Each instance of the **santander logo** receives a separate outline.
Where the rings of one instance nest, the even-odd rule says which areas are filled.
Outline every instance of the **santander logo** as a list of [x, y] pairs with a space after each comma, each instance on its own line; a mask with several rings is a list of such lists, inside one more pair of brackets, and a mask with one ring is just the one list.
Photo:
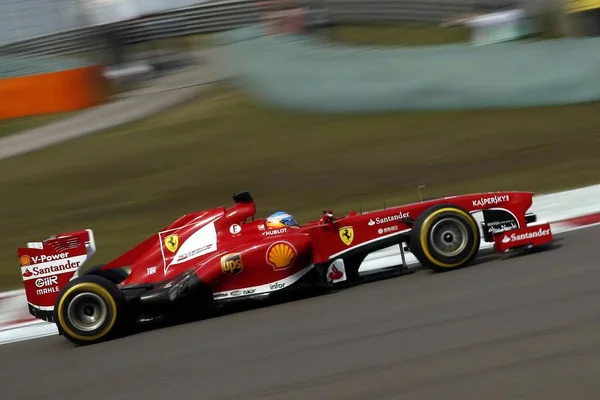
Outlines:
[[513, 242], [531, 239], [540, 237], [544, 237], [550, 235], [551, 231], [550, 229], [544, 229], [540, 228], [536, 231], [519, 234], [512, 233], [511, 235], [505, 234], [501, 242], [506, 243]]
[[65, 262], [50, 265], [43, 267], [34, 266], [30, 268], [26, 268], [22, 275], [24, 278], [28, 278], [34, 276], [68, 272], [77, 269], [81, 265], [81, 261], [74, 261], [68, 260]]
[[339, 270], [336, 266], [333, 266], [330, 273], [329, 272], [329, 277], [333, 282], [333, 280], [337, 280], [343, 277], [344, 276], [343, 272]]
[[26, 266], [21, 266], [22, 279], [26, 281], [37, 278], [44, 278], [48, 276], [57, 275], [78, 270], [85, 261], [87, 255], [78, 255], [70, 257], [68, 252], [56, 254], [35, 256], [27, 256], [31, 259], [32, 263]]

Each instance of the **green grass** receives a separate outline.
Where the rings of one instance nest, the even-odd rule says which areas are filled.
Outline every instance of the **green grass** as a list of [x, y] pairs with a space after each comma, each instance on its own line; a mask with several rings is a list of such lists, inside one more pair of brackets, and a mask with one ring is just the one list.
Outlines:
[[0, 137], [22, 132], [47, 124], [54, 122], [66, 117], [69, 113], [61, 113], [59, 114], [54, 114], [35, 116], [4, 120], [0, 120]]
[[232, 203], [229, 196], [235, 191], [249, 189], [257, 199], [259, 217], [280, 209], [294, 213], [303, 221], [319, 217], [322, 208], [333, 208], [338, 214], [360, 206], [365, 209], [418, 199], [417, 186], [427, 184], [426, 196], [475, 191], [514, 189], [550, 191], [597, 183], [600, 166], [600, 134], [599, 105], [495, 111], [416, 113], [401, 113], [365, 116], [328, 116], [276, 112], [256, 105], [235, 91], [222, 86], [210, 90], [203, 98], [143, 121], [18, 157], [0, 162], [0, 219], [2, 223], [0, 261], [0, 288], [18, 287], [20, 278], [15, 249], [29, 241], [43, 239], [52, 234], [82, 228], [93, 228], [96, 233], [100, 252], [93, 262], [105, 262], [186, 212]]
[[330, 39], [343, 43], [367, 45], [397, 46], [400, 45], [412, 45], [416, 46], [425, 45], [469, 42], [470, 38], [469, 29], [462, 27], [455, 27], [443, 28], [438, 26], [426, 25], [404, 24], [402, 25], [347, 25], [337, 26], [329, 29], [327, 35]]
[[[421, 24], [401, 24], [399, 25], [342, 25], [328, 29], [327, 36], [331, 39], [342, 43], [366, 45], [397, 46], [418, 46], [438, 44], [467, 43], [471, 40], [470, 29], [464, 26], [442, 27], [437, 25]], [[540, 31], [533, 34], [530, 39], [541, 40], [554, 39], [563, 37], [558, 26], [557, 17], [553, 15], [545, 14], [539, 20]]]

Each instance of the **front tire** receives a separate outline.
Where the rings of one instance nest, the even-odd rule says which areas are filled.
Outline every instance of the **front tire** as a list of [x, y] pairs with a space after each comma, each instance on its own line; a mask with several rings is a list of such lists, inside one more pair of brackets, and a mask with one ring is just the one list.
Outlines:
[[60, 293], [55, 304], [55, 320], [60, 334], [77, 345], [91, 344], [106, 340], [114, 336], [121, 326], [125, 312], [125, 301], [122, 293], [115, 284], [103, 277], [94, 275], [84, 275], [71, 281]]
[[481, 239], [478, 227], [473, 217], [463, 209], [454, 205], [442, 204], [427, 209], [418, 217], [413, 226], [410, 236], [410, 246], [412, 252], [422, 265], [436, 271], [445, 271], [461, 268], [469, 264], [477, 255]]

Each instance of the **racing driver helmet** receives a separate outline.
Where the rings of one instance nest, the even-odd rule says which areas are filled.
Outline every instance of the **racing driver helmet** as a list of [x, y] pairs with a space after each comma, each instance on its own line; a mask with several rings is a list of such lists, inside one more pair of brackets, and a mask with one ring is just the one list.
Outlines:
[[292, 215], [282, 211], [279, 211], [269, 216], [266, 220], [266, 227], [269, 229], [277, 228], [294, 227], [299, 227], [299, 224], [297, 223]]

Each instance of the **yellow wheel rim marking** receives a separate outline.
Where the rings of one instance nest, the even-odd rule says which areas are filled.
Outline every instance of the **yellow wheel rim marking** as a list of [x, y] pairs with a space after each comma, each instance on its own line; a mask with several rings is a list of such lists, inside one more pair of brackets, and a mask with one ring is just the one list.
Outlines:
[[472, 231], [476, 236], [477, 228], [469, 214], [461, 210], [453, 208], [444, 208], [437, 210], [427, 217], [424, 223], [421, 231], [420, 240], [424, 255], [428, 260], [437, 266], [447, 268], [453, 268], [459, 265], [466, 259], [470, 258], [477, 249], [475, 241], [469, 254], [460, 261], [456, 263], [449, 264], [438, 261], [433, 258], [429, 250], [429, 245], [427, 241], [427, 232], [430, 226], [433, 222], [433, 218], [441, 213], [450, 211], [456, 213], [465, 217], [472, 229]]

